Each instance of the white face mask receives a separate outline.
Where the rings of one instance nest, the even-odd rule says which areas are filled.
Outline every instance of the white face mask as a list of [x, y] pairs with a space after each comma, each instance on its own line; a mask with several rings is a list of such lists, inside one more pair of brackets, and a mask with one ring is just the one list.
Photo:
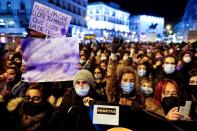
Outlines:
[[139, 76], [142, 77], [146, 75], [146, 70], [139, 70], [137, 71]]
[[132, 83], [122, 83], [121, 85], [121, 89], [122, 89], [124, 93], [128, 94], [132, 92], [134, 89], [134, 82], [130, 82]]
[[101, 57], [101, 60], [106, 60], [107, 58], [108, 57], [105, 56]]
[[191, 57], [183, 57], [183, 61], [186, 63], [189, 63], [191, 61]]
[[87, 60], [80, 60], [80, 64], [84, 64], [86, 61]]
[[102, 74], [94, 74], [94, 78], [97, 79], [101, 79], [102, 78]]
[[128, 56], [123, 56], [123, 60], [125, 61], [128, 60]]
[[97, 56], [101, 55], [101, 52], [97, 52]]
[[80, 96], [82, 97], [86, 96], [89, 92], [90, 88], [89, 85], [85, 87], [81, 87], [75, 86], [75, 88], [74, 88], [76, 93]]
[[172, 74], [175, 70], [175, 65], [173, 64], [164, 64], [164, 71], [168, 74]]
[[153, 89], [151, 88], [142, 86], [141, 88], [141, 92], [146, 95], [149, 95], [153, 93]]

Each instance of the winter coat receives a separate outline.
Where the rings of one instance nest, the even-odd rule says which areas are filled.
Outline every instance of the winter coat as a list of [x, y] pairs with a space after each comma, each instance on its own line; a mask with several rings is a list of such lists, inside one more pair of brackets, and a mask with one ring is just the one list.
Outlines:
[[[74, 88], [70, 93], [66, 93], [63, 98], [63, 100], [59, 108], [56, 113], [58, 114], [59, 118], [58, 122], [59, 124], [57, 131], [64, 131], [69, 129], [71, 131], [94, 131], [95, 129], [89, 114], [89, 107], [85, 106], [83, 102], [83, 97], [78, 96], [74, 90]], [[93, 98], [95, 102], [96, 101], [103, 101], [101, 97], [91, 88], [89, 94], [86, 96]]]
[[150, 97], [146, 99], [145, 100], [145, 110], [152, 112], [159, 115], [163, 117], [165, 117], [165, 113], [163, 109], [161, 109], [163, 108], [155, 104], [154, 99]]
[[47, 102], [44, 107], [44, 109], [41, 113], [31, 116], [27, 114], [24, 112], [22, 107], [23, 105], [23, 100], [20, 96], [19, 98], [17, 98], [10, 100], [7, 106], [8, 112], [9, 110], [9, 115], [12, 121], [12, 123], [14, 123], [13, 127], [16, 128], [13, 130], [18, 131], [50, 131], [48, 130], [52, 131], [55, 130], [55, 126], [53, 123], [54, 118], [53, 111], [53, 107]]

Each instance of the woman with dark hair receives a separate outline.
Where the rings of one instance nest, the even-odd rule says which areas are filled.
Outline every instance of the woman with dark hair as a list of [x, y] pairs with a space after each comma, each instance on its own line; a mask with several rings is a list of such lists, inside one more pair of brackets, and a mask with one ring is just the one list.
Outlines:
[[51, 105], [49, 104], [47, 100], [48, 96], [44, 87], [39, 84], [32, 84], [28, 89], [22, 99], [21, 97], [13, 99], [8, 103], [7, 108], [8, 110], [11, 114], [12, 119], [15, 120], [16, 126], [16, 130], [23, 131], [39, 131], [50, 130], [54, 130], [52, 124], [53, 113], [53, 109]]
[[96, 67], [94, 71], [94, 75], [92, 76], [94, 76], [95, 86], [94, 87], [98, 94], [99, 94], [104, 97], [106, 97], [105, 89], [106, 85], [105, 75], [103, 74], [102, 69], [101, 69], [98, 67]]
[[7, 74], [6, 77], [6, 83], [3, 89], [2, 91], [1, 89], [1, 95], [5, 97], [4, 98], [6, 101], [12, 98], [18, 97], [22, 97], [26, 91], [28, 86], [28, 84], [22, 81], [21, 80], [21, 73], [17, 67], [9, 67], [8, 69], [7, 67], [6, 74]]

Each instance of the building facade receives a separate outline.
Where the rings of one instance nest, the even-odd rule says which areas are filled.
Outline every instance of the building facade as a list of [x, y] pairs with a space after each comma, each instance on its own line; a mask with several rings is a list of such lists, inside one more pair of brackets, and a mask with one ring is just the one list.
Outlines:
[[110, 3], [108, 4], [101, 2], [96, 2], [88, 5], [87, 10], [87, 24], [89, 31], [90, 34], [96, 34], [97, 39], [104, 40], [113, 38], [114, 36], [125, 37], [125, 38], [128, 37], [129, 31], [129, 18], [130, 14], [124, 11], [121, 11], [118, 5], [114, 3]]
[[183, 14], [182, 21], [177, 24], [174, 29], [176, 33], [177, 38], [182, 40], [183, 41], [191, 41], [189, 40], [193, 41], [197, 40], [197, 1], [195, 0], [189, 0], [185, 9], [184, 16]]
[[0, 1], [0, 33], [3, 34], [14, 34], [18, 35], [22, 34], [26, 32], [25, 28], [28, 27], [28, 22], [30, 18], [30, 16], [32, 9], [33, 0], [2, 0], [4, 1]]
[[[4, 1], [0, 1], [0, 33], [7, 34], [11, 33], [12, 34], [22, 34], [26, 33], [26, 28], [28, 27], [33, 5], [35, 0], [2, 0]], [[88, 0], [36, 0], [36, 1], [55, 9], [64, 13], [73, 17], [72, 18], [69, 28], [68, 33], [69, 36], [76, 36], [83, 37], [87, 30], [87, 23], [85, 19], [87, 10], [87, 6]]]
[[151, 16], [143, 15], [139, 15], [135, 16], [131, 16], [130, 18], [130, 22], [129, 27], [131, 33], [130, 38], [133, 41], [153, 41], [162, 40], [163, 36], [164, 28], [164, 18], [160, 17]]

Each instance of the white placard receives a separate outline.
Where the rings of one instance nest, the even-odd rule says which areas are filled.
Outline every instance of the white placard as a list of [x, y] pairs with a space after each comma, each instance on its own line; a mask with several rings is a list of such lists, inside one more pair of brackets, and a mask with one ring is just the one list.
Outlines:
[[93, 116], [93, 124], [97, 124], [112, 125], [119, 125], [119, 106], [115, 106], [101, 105], [94, 105]]
[[54, 37], [58, 37], [66, 34], [72, 17], [68, 15], [56, 10], [42, 4], [37, 2], [35, 2], [32, 11], [32, 13], [29, 24], [29, 28], [47, 35], [50, 36]]

